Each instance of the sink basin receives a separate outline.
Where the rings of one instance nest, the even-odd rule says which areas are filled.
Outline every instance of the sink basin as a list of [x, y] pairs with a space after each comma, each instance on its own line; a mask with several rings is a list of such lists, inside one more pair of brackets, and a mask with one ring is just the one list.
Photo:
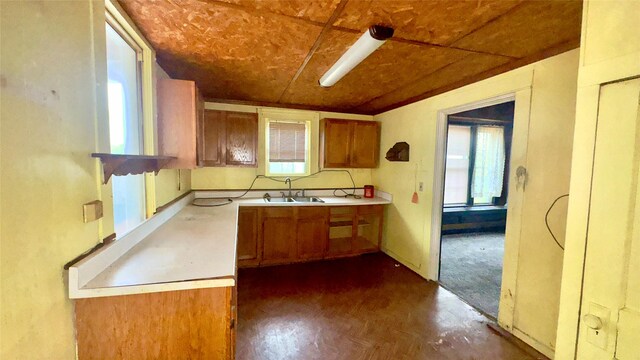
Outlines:
[[294, 197], [296, 198], [288, 197], [275, 197], [273, 198], [265, 198], [266, 203], [267, 202], [274, 203], [284, 203], [303, 202], [307, 202], [324, 203], [324, 200], [321, 199], [317, 197]]
[[293, 198], [285, 197], [286, 198], [278, 197], [276, 198], [265, 198], [265, 201], [273, 203], [278, 203], [291, 202], [295, 202]]
[[308, 197], [296, 197], [293, 199], [297, 202], [317, 202], [324, 203], [324, 200], [321, 199], [317, 197], [312, 197], [306, 196]]

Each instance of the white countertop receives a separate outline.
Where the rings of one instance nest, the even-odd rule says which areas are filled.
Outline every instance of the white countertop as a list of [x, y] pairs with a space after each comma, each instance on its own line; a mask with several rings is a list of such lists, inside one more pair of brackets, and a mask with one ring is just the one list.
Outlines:
[[[69, 281], [71, 298], [107, 296], [208, 287], [234, 286], [236, 273], [237, 215], [239, 206], [341, 206], [389, 204], [389, 199], [378, 197], [370, 199], [363, 198], [359, 199], [329, 196], [320, 196], [325, 203], [269, 203], [261, 198], [249, 198], [237, 199], [228, 205], [213, 207], [198, 207], [190, 204], [194, 197], [201, 199], [200, 203], [208, 201], [201, 198], [218, 197], [226, 193], [198, 191], [180, 204], [174, 204], [173, 214], [164, 215], [166, 219], [156, 220], [154, 227], [146, 234], [128, 234], [114, 244], [127, 241], [126, 236], [139, 237], [129, 249], [110, 249], [94, 254], [71, 267]], [[83, 267], [87, 268], [84, 277], [82, 273]]]
[[237, 202], [223, 207], [199, 207], [188, 205], [97, 276], [86, 284], [84, 288], [116, 287], [202, 279], [235, 277], [236, 239]]

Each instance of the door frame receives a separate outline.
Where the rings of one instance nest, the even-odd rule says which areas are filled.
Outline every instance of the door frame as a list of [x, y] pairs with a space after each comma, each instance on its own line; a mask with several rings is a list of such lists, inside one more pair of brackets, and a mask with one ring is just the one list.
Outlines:
[[[432, 191], [432, 209], [428, 277], [431, 280], [439, 282], [441, 235], [446, 155], [446, 144], [448, 121], [448, 116], [451, 114], [499, 104], [511, 101], [515, 102], [511, 153], [510, 160], [510, 179], [515, 179], [515, 173], [518, 166], [526, 166], [527, 147], [532, 87], [528, 86], [504, 94], [439, 110], [437, 115], [436, 134], [436, 144], [434, 164], [434, 179]], [[509, 331], [513, 331], [513, 325], [516, 283], [523, 198], [524, 189], [519, 188], [517, 181], [509, 181], [508, 194], [509, 209], [507, 213], [503, 270], [499, 307], [498, 324]]]

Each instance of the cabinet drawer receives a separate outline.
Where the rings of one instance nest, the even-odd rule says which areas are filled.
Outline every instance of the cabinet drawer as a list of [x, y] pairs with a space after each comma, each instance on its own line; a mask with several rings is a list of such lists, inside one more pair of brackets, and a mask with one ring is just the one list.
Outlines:
[[298, 218], [315, 218], [326, 217], [328, 214], [328, 207], [323, 206], [320, 206], [316, 207], [298, 207]]
[[293, 207], [266, 207], [262, 209], [263, 213], [263, 217], [293, 217]]
[[382, 212], [383, 210], [383, 205], [361, 205], [363, 206], [358, 206], [358, 214], [377, 214]]
[[335, 207], [331, 207], [330, 210], [330, 215], [335, 216], [350, 215], [354, 215], [356, 207], [352, 206], [337, 206]]

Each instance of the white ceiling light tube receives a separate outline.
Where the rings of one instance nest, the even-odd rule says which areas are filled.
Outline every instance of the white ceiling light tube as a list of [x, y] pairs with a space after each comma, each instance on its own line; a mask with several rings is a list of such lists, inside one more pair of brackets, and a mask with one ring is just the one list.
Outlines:
[[392, 28], [378, 25], [374, 25], [369, 28], [342, 56], [321, 78], [319, 81], [320, 86], [325, 87], [333, 86], [337, 82], [356, 66], [382, 45], [388, 39], [392, 37], [394, 31]]

